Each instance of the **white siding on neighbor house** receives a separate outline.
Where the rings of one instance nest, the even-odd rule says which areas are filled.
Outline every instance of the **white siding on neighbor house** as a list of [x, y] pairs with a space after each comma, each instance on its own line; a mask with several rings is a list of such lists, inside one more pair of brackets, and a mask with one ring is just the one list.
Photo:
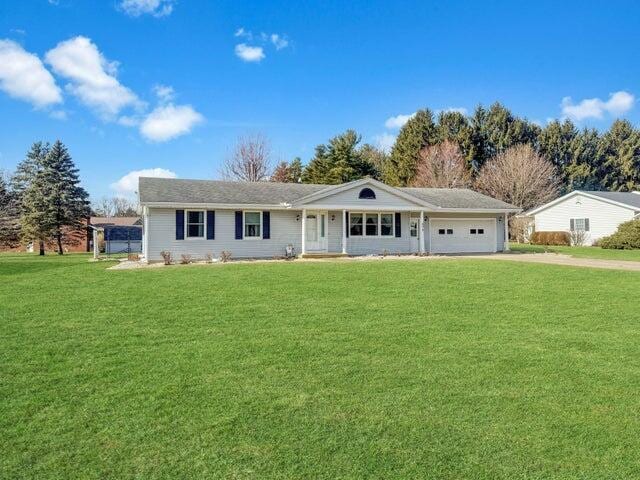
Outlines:
[[295, 219], [301, 212], [292, 210], [270, 210], [270, 239], [235, 239], [235, 210], [215, 210], [215, 240], [186, 238], [182, 240], [175, 240], [176, 226], [175, 209], [148, 208], [146, 222], [147, 227], [146, 232], [148, 244], [147, 260], [152, 262], [162, 260], [160, 252], [164, 250], [171, 252], [174, 259], [179, 260], [182, 254], [191, 255], [195, 258], [203, 258], [208, 254], [218, 257], [222, 251], [230, 251], [233, 258], [270, 258], [276, 256], [284, 256], [287, 244], [293, 244], [296, 252], [300, 253], [301, 243], [301, 221]]
[[568, 198], [534, 215], [535, 231], [570, 231], [570, 218], [589, 218], [589, 229], [587, 243], [591, 243], [605, 236], [610, 235], [616, 231], [619, 224], [632, 219], [636, 211], [579, 194]]

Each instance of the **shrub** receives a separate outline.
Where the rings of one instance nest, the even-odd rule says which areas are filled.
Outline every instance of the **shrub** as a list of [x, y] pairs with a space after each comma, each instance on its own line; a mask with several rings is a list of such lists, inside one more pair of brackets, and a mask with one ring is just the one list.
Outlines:
[[599, 244], [602, 248], [609, 249], [640, 249], [640, 219], [636, 219], [620, 224], [616, 232], [610, 236], [600, 239]]
[[225, 263], [231, 260], [232, 256], [231, 252], [227, 251], [222, 251], [220, 254], [220, 258], [219, 258], [222, 263]]
[[160, 254], [162, 256], [165, 265], [171, 265], [172, 263], [172, 256], [171, 252], [165, 251], [161, 251]]
[[191, 263], [192, 259], [192, 256], [189, 254], [181, 254], [181, 264], [187, 264]]
[[205, 262], [208, 263], [213, 263], [213, 254], [209, 253], [208, 252], [205, 256]]
[[531, 236], [530, 243], [536, 245], [568, 246], [571, 245], [571, 238], [569, 232], [559, 231], [545, 231], [541, 232], [534, 232]]
[[580, 246], [584, 245], [588, 235], [584, 230], [574, 230], [570, 232], [570, 238], [572, 247], [573, 246]]

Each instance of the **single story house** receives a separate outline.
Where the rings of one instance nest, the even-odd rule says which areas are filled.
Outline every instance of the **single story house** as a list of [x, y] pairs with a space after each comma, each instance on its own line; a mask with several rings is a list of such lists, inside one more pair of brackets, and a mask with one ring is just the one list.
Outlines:
[[324, 255], [355, 255], [382, 254], [494, 252], [508, 250], [507, 215], [520, 211], [515, 206], [467, 189], [398, 188], [367, 178], [339, 185], [327, 185], [263, 182], [253, 183], [140, 177], [139, 182], [139, 198], [143, 213], [143, 258], [150, 263], [162, 260], [161, 251], [169, 251], [176, 260], [183, 254], [199, 259], [209, 255], [217, 256], [223, 251], [229, 251], [233, 258], [270, 258], [284, 256], [288, 246], [301, 256]]
[[577, 190], [527, 212], [522, 215], [533, 218], [533, 227], [535, 231], [584, 231], [586, 236], [585, 243], [592, 244], [603, 237], [613, 234], [621, 223], [640, 217], [640, 192], [622, 192], [588, 191]]

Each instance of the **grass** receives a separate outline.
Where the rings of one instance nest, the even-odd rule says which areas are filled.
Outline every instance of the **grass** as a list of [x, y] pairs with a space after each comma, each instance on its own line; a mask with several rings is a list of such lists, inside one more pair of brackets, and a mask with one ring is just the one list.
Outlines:
[[640, 250], [622, 250], [604, 249], [599, 247], [583, 246], [579, 247], [565, 246], [546, 246], [526, 244], [520, 244], [512, 243], [510, 246], [512, 251], [527, 253], [541, 253], [545, 252], [558, 253], [572, 256], [578, 258], [589, 258], [611, 260], [634, 261], [640, 261]]
[[88, 263], [85, 256], [48, 257], [3, 255], [0, 264], [0, 478], [240, 478], [614, 479], [640, 477], [640, 310], [637, 303], [640, 280], [638, 273], [476, 260], [234, 264], [107, 272], [108, 263]]

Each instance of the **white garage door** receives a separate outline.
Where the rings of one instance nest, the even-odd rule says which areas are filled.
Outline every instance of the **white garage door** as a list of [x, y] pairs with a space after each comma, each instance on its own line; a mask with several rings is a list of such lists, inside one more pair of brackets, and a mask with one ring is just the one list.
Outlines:
[[430, 235], [432, 253], [469, 253], [492, 252], [496, 251], [496, 221], [492, 218], [490, 219], [432, 219], [430, 224], [431, 228]]

